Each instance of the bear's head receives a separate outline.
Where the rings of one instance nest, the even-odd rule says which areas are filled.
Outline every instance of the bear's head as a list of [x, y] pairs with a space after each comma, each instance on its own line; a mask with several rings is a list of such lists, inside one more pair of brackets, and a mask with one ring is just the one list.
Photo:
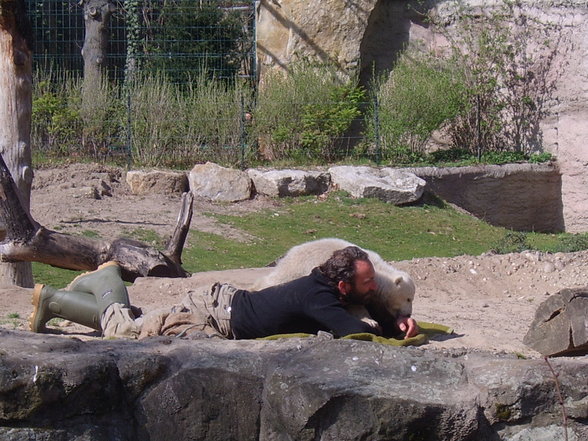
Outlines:
[[378, 287], [376, 294], [376, 302], [380, 304], [390, 314], [395, 317], [409, 317], [412, 313], [412, 306], [416, 289], [415, 285], [411, 277], [407, 274], [401, 271], [394, 271], [389, 273], [376, 272], [376, 280]]

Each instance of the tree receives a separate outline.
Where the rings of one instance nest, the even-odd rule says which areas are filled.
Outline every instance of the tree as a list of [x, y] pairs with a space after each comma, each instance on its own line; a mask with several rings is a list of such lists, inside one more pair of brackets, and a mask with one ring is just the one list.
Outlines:
[[464, 79], [466, 106], [459, 116], [452, 121], [446, 129], [455, 147], [465, 148], [480, 158], [485, 152], [510, 151], [527, 154], [542, 151], [542, 134], [540, 123], [547, 116], [561, 65], [554, 63], [562, 42], [568, 37], [563, 25], [557, 22], [538, 18], [524, 8], [524, 2], [517, 0], [503, 0], [470, 4], [454, 0], [444, 6], [453, 8], [451, 17], [455, 24], [448, 26], [443, 17], [429, 16], [433, 28], [448, 40], [453, 62], [458, 66]]
[[3, 262], [0, 266], [6, 283], [33, 287], [31, 261], [46, 263], [57, 267], [80, 270], [90, 270], [109, 260], [116, 260], [122, 266], [124, 279], [131, 281], [140, 276], [186, 277], [187, 273], [181, 266], [181, 253], [191, 220], [192, 208], [192, 197], [188, 194], [184, 195], [182, 208], [175, 231], [165, 253], [136, 241], [121, 239], [111, 242], [78, 238], [48, 230], [36, 222], [30, 214], [30, 196], [32, 177], [30, 140], [32, 107], [32, 75], [31, 30], [25, 12], [24, 0], [0, 0], [0, 223], [6, 230], [0, 246], [0, 255]]
[[[24, 0], [0, 0], [0, 152], [12, 177], [18, 190], [19, 201], [24, 212], [28, 213], [30, 205], [30, 194], [33, 175], [31, 164], [31, 152], [30, 137], [32, 106], [32, 73], [31, 28], [27, 18]], [[33, 287], [32, 271], [30, 262], [0, 263], [0, 279], [6, 283], [27, 287]]]
[[82, 50], [82, 54], [84, 61], [84, 91], [91, 91], [101, 80], [107, 66], [109, 35], [109, 24], [111, 15], [116, 9], [115, 5], [109, 0], [82, 0], [84, 21], [85, 23], [85, 33], [84, 44]]

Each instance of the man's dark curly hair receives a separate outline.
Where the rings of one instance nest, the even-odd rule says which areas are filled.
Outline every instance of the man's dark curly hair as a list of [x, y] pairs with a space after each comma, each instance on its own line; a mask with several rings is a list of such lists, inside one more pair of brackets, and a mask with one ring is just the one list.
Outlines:
[[319, 268], [320, 272], [328, 279], [333, 286], [336, 286], [339, 281], [350, 283], [353, 283], [356, 272], [355, 267], [355, 262], [359, 260], [362, 261], [369, 261], [369, 258], [366, 252], [355, 246], [350, 246], [345, 248], [335, 251], [331, 257], [323, 264]]

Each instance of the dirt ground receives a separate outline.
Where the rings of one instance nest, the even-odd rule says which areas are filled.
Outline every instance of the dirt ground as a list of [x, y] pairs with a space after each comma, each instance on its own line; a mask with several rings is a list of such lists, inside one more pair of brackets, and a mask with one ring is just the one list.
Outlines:
[[[467, 256], [451, 258], [423, 258], [390, 263], [410, 274], [416, 282], [417, 290], [414, 306], [414, 317], [418, 320], [435, 322], [454, 327], [455, 334], [451, 337], [432, 341], [422, 348], [460, 348], [515, 353], [531, 357], [540, 356], [521, 342], [539, 304], [549, 296], [564, 288], [588, 286], [588, 252], [551, 254], [524, 252], [519, 254]], [[87, 230], [97, 231], [104, 239], [117, 237], [137, 228], [156, 230], [163, 235], [172, 233], [180, 205], [180, 197], [159, 195], [137, 196], [130, 193], [121, 169], [79, 164], [55, 169], [36, 170], [30, 208], [34, 219], [48, 228], [74, 234]], [[178, 303], [189, 289], [218, 280], [232, 282], [244, 288], [267, 269], [240, 270], [200, 273], [184, 280], [148, 278], [139, 279], [129, 290], [132, 302], [146, 311]], [[278, 201], [260, 198], [250, 201], [228, 205], [195, 200], [192, 228], [218, 233], [244, 241], [251, 239], [243, 232], [215, 223], [212, 219], [201, 214], [205, 210], [238, 213], [278, 205]], [[27, 318], [32, 310], [30, 303], [31, 289], [5, 287], [0, 289], [0, 326], [13, 329], [27, 329]], [[53, 332], [84, 338], [97, 338], [97, 334], [65, 321]]]

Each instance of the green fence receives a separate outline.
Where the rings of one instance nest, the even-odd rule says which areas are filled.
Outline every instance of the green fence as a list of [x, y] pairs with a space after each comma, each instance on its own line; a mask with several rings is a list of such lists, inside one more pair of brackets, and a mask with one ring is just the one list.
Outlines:
[[[177, 82], [187, 82], [194, 78], [196, 72], [204, 68], [218, 78], [238, 76], [252, 80], [255, 78], [255, 2], [251, 0], [114, 0], [109, 3], [107, 26], [107, 70], [111, 79], [123, 80], [133, 71], [149, 72], [164, 71]], [[26, 0], [34, 35], [33, 57], [35, 65], [82, 74], [84, 65], [82, 51], [86, 34], [86, 24], [84, 20], [84, 10], [92, 7], [92, 0], [79, 1], [47, 0]]]
[[[113, 0], [109, 2], [90, 0], [26, 0], [34, 36], [33, 59], [36, 76], [33, 109], [33, 149], [67, 156], [78, 155], [99, 158], [111, 155], [133, 157], [142, 163], [155, 164], [174, 156], [176, 162], [222, 158], [229, 162], [244, 161], [246, 105], [250, 106], [255, 88], [255, 2], [251, 0]], [[91, 36], [93, 24], [88, 16], [94, 13], [104, 24], [106, 48], [101, 82], [92, 86], [91, 95], [84, 87], [84, 61], [82, 48], [87, 34]], [[202, 120], [197, 126], [189, 124], [191, 117]], [[223, 88], [232, 89], [228, 94]]]

